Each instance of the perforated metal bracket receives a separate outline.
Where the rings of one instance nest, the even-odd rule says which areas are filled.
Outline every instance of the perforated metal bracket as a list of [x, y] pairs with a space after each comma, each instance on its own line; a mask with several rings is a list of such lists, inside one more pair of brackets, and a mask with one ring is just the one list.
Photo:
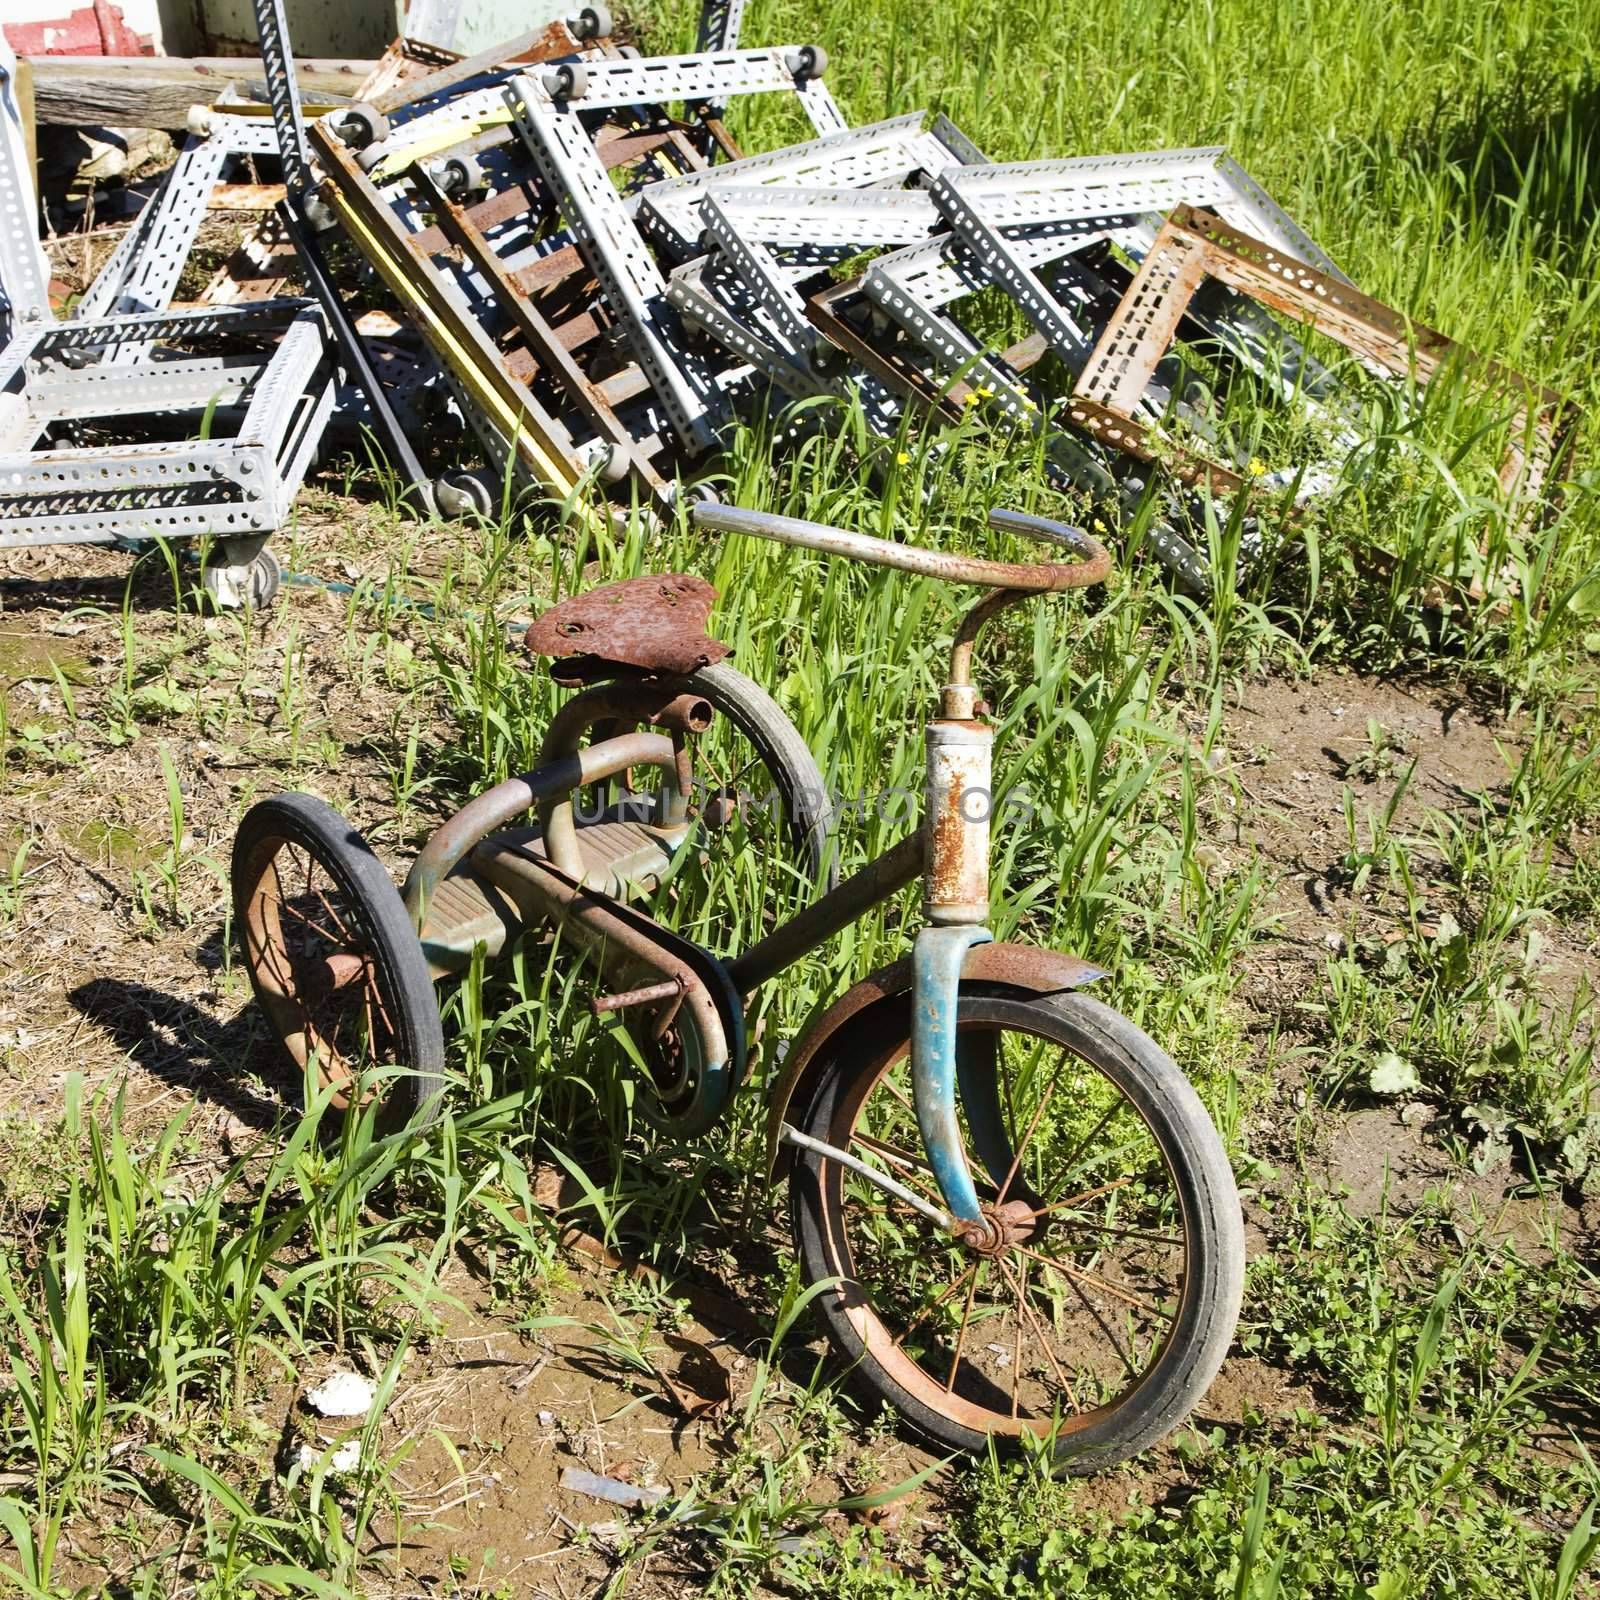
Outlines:
[[1002, 230], [1053, 223], [1160, 216], [1180, 204], [1201, 205], [1335, 278], [1348, 282], [1318, 245], [1308, 238], [1220, 146], [969, 167], [953, 177], [967, 203], [993, 228]]
[[999, 230], [990, 226], [977, 209], [969, 203], [957, 176], [942, 173], [931, 182], [931, 199], [975, 258], [978, 268], [1014, 301], [1038, 332], [1048, 340], [1055, 351], [1076, 368], [1089, 355], [1093, 340], [1092, 332], [1073, 319]]
[[0, 344], [22, 327], [49, 319], [49, 264], [39, 240], [37, 200], [15, 88], [16, 57], [0, 30]]
[[[227, 538], [272, 532], [281, 525], [323, 432], [334, 401], [334, 377], [319, 313], [302, 302], [242, 310], [163, 313], [53, 326], [13, 342], [1, 364], [10, 405], [0, 441], [0, 548], [71, 543], [107, 543], [161, 536], [213, 535]], [[76, 357], [129, 340], [146, 349], [157, 339], [213, 339], [241, 333], [253, 344], [276, 326], [283, 335], [268, 356], [243, 350], [206, 357], [176, 355], [135, 367], [83, 366]], [[67, 446], [52, 437], [65, 421], [133, 416], [140, 397], [168, 428], [187, 426], [194, 436], [188, 439]], [[206, 414], [237, 418], [231, 437], [201, 438]]]
[[775, 344], [757, 335], [748, 324], [729, 309], [724, 300], [711, 292], [702, 279], [707, 262], [703, 259], [678, 268], [668, 282], [667, 296], [686, 324], [699, 326], [739, 360], [748, 364], [793, 398], [802, 399], [830, 392], [809, 371], [786, 357]]
[[809, 254], [831, 249], [845, 254], [889, 246], [899, 247], [926, 240], [942, 227], [942, 218], [927, 190], [883, 188], [781, 188], [776, 185], [741, 187], [720, 184], [706, 187], [701, 205], [702, 222], [706, 221], [706, 208], [713, 200], [726, 226], [750, 244], [802, 248]]
[[677, 102], [699, 105], [715, 99], [755, 93], [792, 92], [819, 133], [837, 133], [848, 126], [821, 80], [798, 73], [791, 63], [796, 47], [775, 48], [682, 56], [636, 57], [583, 52], [582, 59], [540, 67], [524, 66], [505, 84], [467, 91], [399, 125], [366, 153], [371, 169], [382, 182], [421, 155], [433, 155], [461, 141], [463, 128], [476, 132], [507, 119], [511, 82], [523, 77], [544, 100], [560, 109], [587, 113]]
[[[126, 233], [72, 313], [76, 320], [160, 310], [170, 305], [208, 209], [213, 190], [229, 161], [237, 157], [278, 154], [273, 126], [261, 119], [214, 114], [205, 135], [190, 135], [180, 155], [132, 227]], [[123, 357], [132, 359], [134, 347], [122, 347]]]
[[553, 87], [562, 81], [563, 69], [547, 69], [543, 83], [563, 102], [589, 111], [638, 104], [704, 103], [742, 94], [793, 91], [820, 136], [841, 131], [849, 127], [820, 77], [796, 69], [797, 58], [816, 47], [787, 45], [748, 50], [730, 49], [701, 54], [633, 58], [622, 56], [590, 61], [566, 71], [570, 92]]
[[[1187, 451], [1157, 446], [1129, 413], [1200, 286], [1210, 278], [1297, 322], [1306, 324], [1377, 368], [1428, 384], [1451, 359], [1477, 374], [1490, 387], [1511, 397], [1516, 408], [1512, 439], [1501, 465], [1502, 483], [1535, 501], [1543, 495], [1551, 460], [1569, 453], [1571, 408], [1560, 395], [1454, 344], [1444, 335], [1411, 320], [1337, 278], [1199, 208], [1178, 205], [1164, 226], [1079, 378], [1071, 402], [1074, 419], [1132, 455], [1161, 460], [1180, 475], [1232, 493], [1243, 481]], [[1522, 441], [1533, 439], [1532, 459], [1526, 459]]]
[[268, 95], [286, 186], [291, 196], [302, 199], [311, 193], [314, 183], [307, 149], [305, 123], [283, 0], [253, 0]]
[[[746, 0], [703, 0], [697, 31], [696, 51], [703, 54], [733, 50], [738, 44]], [[716, 147], [716, 141], [708, 129], [701, 128], [693, 135], [696, 146], [709, 160]], [[705, 104], [703, 115], [712, 119], [720, 119], [725, 112], [726, 100], [718, 96]]]
[[747, 237], [722, 208], [717, 191], [710, 192], [701, 203], [701, 216], [709, 235], [735, 269], [748, 292], [776, 330], [787, 355], [804, 357], [814, 348], [816, 332], [806, 318], [803, 300], [780, 270], [772, 254], [761, 241]]
[[686, 348], [676, 312], [668, 301], [665, 281], [574, 111], [558, 109], [529, 78], [518, 76], [507, 86], [506, 97], [521, 135], [553, 192], [587, 262], [606, 292], [608, 306], [621, 322], [633, 352], [685, 443], [695, 452], [710, 446], [714, 436], [713, 417], [721, 405], [716, 387]]
[[[1036, 250], [1046, 245], [1052, 231], [1080, 232], [1087, 243], [1098, 231], [1113, 234], [1135, 257], [1142, 257], [1154, 239], [1159, 214], [1183, 202], [1212, 206], [1239, 226], [1263, 231], [1335, 276], [1338, 270], [1244, 170], [1216, 146], [1198, 149], [948, 170], [932, 182], [931, 193], [940, 211], [990, 279], [1008, 292], [1060, 356], [1076, 369], [1086, 357], [1095, 337], [1055, 301], [1034, 271]], [[1189, 307], [1189, 313], [1228, 349], [1283, 393], [1308, 380], [1321, 389], [1324, 375], [1299, 344], [1278, 330], [1244, 299], [1216, 293]]]
[[925, 113], [916, 112], [862, 128], [850, 129], [782, 149], [748, 157], [653, 185], [640, 197], [639, 224], [677, 261], [697, 254], [700, 231], [699, 204], [706, 192], [725, 187], [761, 187], [780, 193], [787, 189], [857, 189], [903, 182], [919, 171], [938, 170], [956, 159], [924, 126]]

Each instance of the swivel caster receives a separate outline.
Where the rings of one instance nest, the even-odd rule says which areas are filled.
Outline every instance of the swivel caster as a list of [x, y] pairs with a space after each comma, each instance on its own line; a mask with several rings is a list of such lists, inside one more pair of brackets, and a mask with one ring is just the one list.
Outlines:
[[545, 90], [553, 99], [567, 101], [582, 99], [588, 88], [588, 71], [581, 63], [564, 63], [545, 72], [542, 79]]
[[481, 474], [470, 472], [452, 472], [440, 476], [434, 483], [433, 494], [435, 506], [442, 515], [453, 518], [463, 518], [474, 515], [489, 517], [497, 508], [497, 498], [488, 482]]
[[822, 45], [806, 45], [785, 54], [785, 63], [797, 80], [802, 82], [812, 79], [822, 79], [826, 72], [828, 63], [828, 53]]
[[435, 182], [446, 195], [455, 198], [481, 186], [483, 182], [483, 174], [481, 164], [471, 156], [449, 156], [434, 165], [431, 170]]
[[580, 40], [586, 41], [609, 36], [613, 28], [613, 20], [609, 10], [604, 4], [595, 4], [583, 8], [569, 24], [569, 31]]
[[363, 151], [387, 138], [391, 127], [386, 116], [374, 107], [365, 103], [357, 102], [334, 113], [331, 119], [335, 130], [346, 145], [357, 151]]
[[202, 588], [220, 609], [264, 609], [272, 603], [281, 588], [283, 573], [281, 562], [270, 546], [267, 534], [251, 538], [227, 539], [219, 541], [214, 552], [215, 559], [206, 562], [202, 570]]

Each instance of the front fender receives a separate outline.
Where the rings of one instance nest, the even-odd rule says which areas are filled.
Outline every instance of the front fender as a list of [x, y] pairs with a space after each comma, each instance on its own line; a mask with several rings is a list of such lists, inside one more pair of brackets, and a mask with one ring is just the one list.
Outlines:
[[[799, 1095], [803, 1104], [828, 1057], [829, 1042], [869, 1011], [910, 994], [914, 981], [912, 957], [908, 956], [867, 976], [844, 994], [813, 1024], [792, 1050], [771, 1093], [767, 1127], [767, 1170], [769, 1179], [777, 1173], [786, 1148], [779, 1145], [779, 1135], [790, 1103]], [[962, 981], [1006, 985], [1040, 995], [1078, 988], [1108, 975], [1106, 971], [1078, 957], [1040, 947], [987, 942], [971, 948], [962, 966]]]

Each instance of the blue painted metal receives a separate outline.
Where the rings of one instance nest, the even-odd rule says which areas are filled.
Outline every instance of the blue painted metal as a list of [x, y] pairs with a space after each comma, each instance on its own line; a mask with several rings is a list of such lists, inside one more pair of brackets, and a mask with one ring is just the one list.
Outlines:
[[942, 1196], [957, 1219], [981, 1220], [977, 1194], [965, 1156], [957, 1114], [956, 1081], [957, 1006], [962, 968], [970, 948], [993, 939], [986, 927], [968, 926], [924, 927], [916, 936], [913, 949], [913, 989], [911, 1055], [914, 1104], [922, 1140]]
[[997, 1190], [1005, 1182], [1014, 1154], [1007, 1130], [1000, 1095], [997, 1033], [985, 1028], [957, 1034], [955, 1044], [955, 1067], [958, 1102], [965, 1114], [972, 1147]]

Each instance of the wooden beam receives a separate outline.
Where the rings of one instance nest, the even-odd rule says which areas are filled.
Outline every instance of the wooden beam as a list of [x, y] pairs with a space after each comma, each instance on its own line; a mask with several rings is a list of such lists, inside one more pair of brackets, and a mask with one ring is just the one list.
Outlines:
[[[156, 57], [31, 56], [22, 58], [31, 70], [37, 119], [40, 125], [184, 128], [191, 104], [212, 104], [230, 84], [239, 83], [247, 95], [263, 76], [260, 59], [245, 57], [172, 58]], [[317, 58], [298, 61], [300, 88], [306, 99], [354, 97], [372, 63], [364, 61]]]

